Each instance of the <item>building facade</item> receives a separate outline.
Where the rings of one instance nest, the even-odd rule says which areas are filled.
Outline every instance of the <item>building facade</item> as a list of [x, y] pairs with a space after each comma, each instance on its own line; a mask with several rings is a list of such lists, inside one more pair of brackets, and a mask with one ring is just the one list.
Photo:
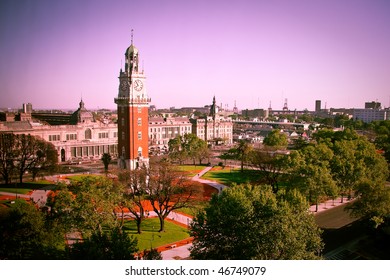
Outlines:
[[139, 51], [133, 44], [133, 39], [130, 44], [125, 53], [125, 70], [120, 69], [118, 95], [114, 102], [117, 104], [118, 124], [118, 153], [119, 151], [118, 165], [122, 168], [133, 170], [143, 165], [148, 165], [149, 161], [148, 140], [148, 114], [150, 98], [148, 97], [146, 87], [146, 78], [143, 69], [140, 69], [139, 58]]
[[218, 109], [214, 96], [213, 100], [213, 104], [211, 105], [209, 115], [205, 117], [194, 118], [190, 119], [192, 126], [192, 133], [196, 135], [201, 139], [212, 145], [217, 145], [224, 144], [228, 145], [233, 143], [233, 123], [231, 118], [222, 116], [218, 114]]
[[21, 118], [7, 118], [7, 121], [0, 122], [0, 132], [19, 134], [29, 134], [33, 136], [39, 137], [53, 144], [57, 150], [59, 163], [78, 163], [99, 160], [103, 153], [110, 153], [113, 158], [116, 158], [118, 154], [117, 147], [118, 138], [117, 125], [114, 123], [105, 123], [95, 120], [92, 113], [86, 109], [82, 100], [81, 100], [79, 109], [69, 116], [69, 124], [57, 125], [52, 125], [32, 119], [30, 113], [20, 112], [24, 116], [29, 115], [28, 120], [17, 120]]
[[170, 139], [174, 138], [179, 135], [182, 136], [186, 134], [192, 133], [192, 125], [188, 117], [175, 117], [171, 116], [165, 117], [155, 117], [149, 117], [149, 147], [151, 152], [157, 154], [168, 151], [168, 143]]

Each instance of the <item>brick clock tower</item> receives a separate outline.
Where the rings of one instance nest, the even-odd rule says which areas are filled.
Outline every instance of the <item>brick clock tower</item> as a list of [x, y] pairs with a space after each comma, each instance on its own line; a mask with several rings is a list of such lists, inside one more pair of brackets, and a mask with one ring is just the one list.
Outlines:
[[139, 51], [133, 44], [133, 36], [132, 34], [131, 44], [127, 49], [125, 55], [125, 70], [120, 69], [118, 96], [114, 101], [117, 105], [118, 121], [118, 164], [120, 168], [133, 170], [144, 165], [148, 166], [149, 162], [148, 153], [148, 112], [150, 99], [147, 94], [146, 87], [146, 78], [143, 70], [140, 69], [139, 58]]

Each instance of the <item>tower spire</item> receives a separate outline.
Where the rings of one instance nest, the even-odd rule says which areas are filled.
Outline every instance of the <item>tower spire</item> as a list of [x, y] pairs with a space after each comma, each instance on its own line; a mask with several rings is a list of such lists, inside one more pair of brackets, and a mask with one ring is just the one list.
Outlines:
[[133, 45], [133, 31], [135, 30], [131, 29], [131, 45]]

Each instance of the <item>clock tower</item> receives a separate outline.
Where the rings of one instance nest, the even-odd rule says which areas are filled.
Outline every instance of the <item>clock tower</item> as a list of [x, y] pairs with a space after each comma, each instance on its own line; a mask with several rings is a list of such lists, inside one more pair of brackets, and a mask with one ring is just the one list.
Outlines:
[[132, 35], [131, 44], [127, 49], [125, 53], [125, 69], [120, 69], [119, 78], [119, 82], [118, 97], [114, 99], [117, 105], [118, 121], [118, 165], [122, 168], [133, 170], [145, 165], [149, 165], [148, 150], [148, 112], [150, 99], [147, 94], [146, 87], [146, 78], [143, 70], [140, 69], [139, 60], [139, 51], [133, 44], [133, 33]]

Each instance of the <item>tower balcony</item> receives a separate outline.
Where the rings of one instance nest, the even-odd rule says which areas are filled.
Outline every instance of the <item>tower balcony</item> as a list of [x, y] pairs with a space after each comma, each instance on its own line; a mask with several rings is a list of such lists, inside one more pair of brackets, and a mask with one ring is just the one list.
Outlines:
[[139, 97], [133, 97], [135, 98], [127, 97], [118, 97], [114, 99], [115, 103], [119, 105], [119, 104], [123, 105], [128, 104], [148, 104], [151, 102], [151, 98]]

